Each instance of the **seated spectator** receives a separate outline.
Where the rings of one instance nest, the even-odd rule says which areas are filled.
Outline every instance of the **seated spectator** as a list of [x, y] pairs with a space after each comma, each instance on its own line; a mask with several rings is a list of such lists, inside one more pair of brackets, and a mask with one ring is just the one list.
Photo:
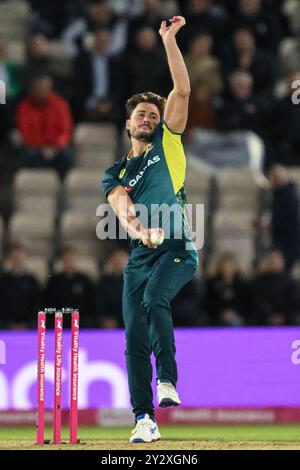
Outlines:
[[239, 0], [238, 5], [238, 11], [233, 17], [229, 25], [229, 31], [235, 30], [238, 27], [242, 26], [251, 30], [255, 36], [258, 48], [266, 50], [276, 53], [280, 41], [282, 36], [281, 24], [275, 11], [265, 10], [262, 0]]
[[[293, 82], [300, 79], [300, 70], [290, 73], [287, 82], [287, 93], [281, 98], [276, 100], [269, 112], [267, 121], [268, 149], [268, 165], [276, 162], [285, 165], [291, 165], [300, 166], [300, 106], [294, 103], [292, 97], [296, 91], [293, 87]], [[299, 91], [297, 96], [299, 97]]]
[[174, 326], [179, 327], [190, 327], [200, 325], [202, 319], [199, 313], [198, 288], [197, 281], [194, 279], [186, 284], [176, 296], [172, 302], [172, 315]]
[[63, 30], [67, 25], [71, 18], [81, 13], [81, 0], [61, 0], [48, 2], [44, 0], [28, 0], [32, 8], [31, 17], [31, 28], [33, 32], [41, 33], [49, 38], [59, 38]]
[[[150, 90], [160, 95], [164, 96], [170, 91], [171, 87], [169, 83], [169, 77], [167, 63], [165, 54], [158, 45], [157, 34], [152, 28], [145, 26], [136, 33], [135, 44], [135, 48], [130, 52], [122, 55], [120, 59], [121, 61], [120, 69], [122, 70], [122, 84], [123, 88], [122, 99], [125, 100], [130, 96], [137, 92], [141, 92], [144, 90]], [[153, 64], [159, 64], [159, 66], [153, 66]], [[141, 71], [141, 63], [142, 65], [142, 74]]]
[[243, 28], [238, 28], [233, 35], [233, 46], [227, 60], [225, 60], [225, 67], [226, 75], [237, 69], [245, 71], [252, 75], [253, 79], [253, 90], [255, 94], [263, 93], [272, 95], [272, 93], [276, 77], [275, 59], [270, 57], [267, 53], [257, 49], [254, 34], [249, 29]]
[[273, 245], [285, 256], [286, 268], [289, 271], [300, 258], [300, 206], [299, 202], [298, 189], [296, 185], [290, 178], [286, 169], [281, 165], [275, 165], [270, 168], [268, 175], [272, 190], [271, 221], [271, 232]]
[[192, 136], [193, 130], [202, 129], [217, 129], [218, 125], [217, 117], [217, 113], [216, 98], [210, 86], [207, 82], [197, 81], [192, 88], [189, 104], [189, 112], [187, 125], [186, 132], [188, 137], [194, 138]]
[[46, 36], [40, 33], [33, 33], [28, 36], [25, 44], [26, 60], [21, 72], [22, 76], [22, 86], [24, 91], [28, 92], [31, 81], [38, 75], [44, 74], [51, 76], [54, 80], [56, 88], [58, 87], [63, 89], [64, 82], [68, 74], [68, 68], [64, 63], [64, 70], [60, 70], [56, 63], [55, 58], [52, 57], [50, 53], [50, 43]]
[[294, 323], [296, 318], [299, 317], [300, 307], [300, 292], [299, 283], [291, 278], [285, 271], [285, 262], [281, 253], [277, 250], [271, 249], [263, 256], [259, 262], [257, 275], [250, 284], [249, 289], [249, 310], [251, 314], [253, 324], [258, 325], [268, 325], [273, 326], [290, 325]]
[[221, 53], [224, 40], [223, 40], [226, 30], [227, 21], [228, 21], [225, 9], [220, 5], [214, 5], [214, 0], [178, 0], [178, 4], [182, 13], [186, 18], [187, 23], [189, 27], [182, 31], [178, 39], [181, 47], [186, 51], [193, 35], [197, 32], [205, 32], [212, 36], [214, 41], [215, 51], [218, 56]]
[[128, 28], [128, 32], [127, 49], [134, 49], [134, 45], [137, 31], [142, 30], [144, 27], [148, 27], [154, 30], [157, 36], [157, 39], [159, 39], [159, 31], [161, 23], [165, 18], [163, 9], [163, 5], [161, 0], [142, 0], [143, 8], [143, 12], [139, 15], [133, 18], [129, 21]]
[[123, 250], [116, 250], [109, 258], [104, 269], [104, 274], [101, 278], [97, 286], [96, 297], [96, 326], [101, 328], [108, 329], [123, 328], [122, 305], [123, 277], [123, 272], [128, 259], [127, 253]]
[[72, 130], [73, 124], [69, 106], [67, 102], [53, 91], [53, 84], [51, 78], [47, 76], [39, 76], [32, 80], [29, 94], [20, 103], [17, 114], [17, 124], [21, 135], [23, 146], [23, 166], [31, 168], [54, 168], [58, 173], [62, 179], [73, 164], [73, 156], [71, 148]]
[[70, 54], [75, 55], [84, 47], [85, 42], [88, 38], [89, 34], [100, 28], [109, 29], [111, 33], [111, 38], [107, 52], [112, 55], [120, 53], [126, 45], [126, 22], [118, 17], [106, 0], [88, 0], [87, 4], [85, 17], [81, 17], [76, 19], [67, 27], [63, 33], [63, 39], [66, 47]]
[[252, 75], [242, 70], [237, 70], [232, 72], [229, 78], [229, 96], [225, 98], [219, 113], [220, 128], [225, 131], [240, 130], [251, 130], [260, 135], [264, 114], [264, 109], [263, 104], [254, 93], [253, 87], [254, 85]]
[[[264, 117], [264, 105], [253, 93], [253, 81], [251, 75], [243, 71], [237, 71], [230, 75], [230, 95], [224, 99], [209, 97], [208, 90], [194, 89], [191, 102], [195, 106], [199, 106], [199, 96], [205, 98], [205, 107], [202, 111], [193, 109], [188, 124], [188, 130], [194, 119], [202, 118], [209, 124], [202, 128], [194, 128], [189, 137], [187, 151], [210, 171], [226, 167], [235, 168], [248, 167], [261, 176], [264, 156], [264, 142], [257, 134], [261, 131], [261, 127]], [[218, 124], [220, 132], [214, 131], [211, 126]], [[194, 95], [195, 91], [198, 96], [195, 101]]]
[[99, 29], [94, 34], [94, 42], [92, 50], [85, 50], [81, 52], [74, 62], [75, 93], [74, 108], [78, 113], [78, 119], [89, 120], [112, 120], [114, 116], [114, 101], [116, 98], [118, 84], [116, 66], [114, 60], [107, 55], [107, 48], [110, 41], [111, 35], [110, 31], [106, 29]]
[[213, 42], [212, 35], [201, 33], [195, 36], [192, 40], [187, 54], [185, 60], [191, 83], [192, 89], [195, 83], [200, 81], [209, 85], [213, 94], [218, 95], [222, 90], [222, 84], [221, 65], [219, 59], [212, 55]]
[[247, 304], [246, 293], [246, 283], [240, 274], [238, 263], [234, 255], [230, 253], [226, 253], [218, 258], [214, 275], [208, 278], [206, 282], [206, 287], [204, 295], [204, 307], [207, 313], [209, 324], [215, 326], [240, 326], [246, 323], [246, 308]]
[[76, 250], [73, 247], [69, 246], [63, 249], [59, 259], [59, 263], [58, 272], [55, 272], [49, 279], [45, 291], [45, 301], [46, 305], [56, 308], [70, 307], [79, 309], [80, 313], [80, 322], [83, 327], [87, 327], [91, 325], [94, 317], [94, 285], [90, 278], [79, 270], [77, 266]]
[[4, 264], [4, 269], [0, 276], [0, 295], [1, 299], [0, 306], [0, 323], [2, 328], [17, 329], [34, 328], [36, 321], [36, 315], [39, 307], [40, 297], [40, 288], [36, 277], [30, 273], [27, 266], [28, 260], [26, 249], [20, 244], [14, 243], [9, 248], [8, 254]]

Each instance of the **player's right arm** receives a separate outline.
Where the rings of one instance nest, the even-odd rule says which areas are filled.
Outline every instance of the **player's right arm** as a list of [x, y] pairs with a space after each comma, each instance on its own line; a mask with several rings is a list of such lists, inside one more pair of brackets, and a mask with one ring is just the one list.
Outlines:
[[134, 205], [126, 190], [121, 186], [117, 186], [112, 189], [108, 194], [107, 198], [109, 203], [114, 211], [120, 222], [122, 226], [131, 238], [141, 240], [143, 244], [153, 249], [157, 248], [157, 245], [151, 242], [151, 234], [155, 232], [160, 235], [164, 234], [162, 229], [148, 229], [144, 227], [138, 217], [137, 217]]

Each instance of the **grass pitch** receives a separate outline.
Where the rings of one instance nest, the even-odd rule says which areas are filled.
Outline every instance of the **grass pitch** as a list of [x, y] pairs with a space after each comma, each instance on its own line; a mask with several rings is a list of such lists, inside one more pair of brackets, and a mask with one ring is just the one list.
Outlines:
[[[115, 428], [79, 427], [80, 444], [71, 446], [67, 443], [60, 446], [47, 445], [40, 447], [35, 445], [35, 431], [34, 427], [0, 428], [0, 450], [27, 450], [54, 449], [115, 450], [145, 449], [150, 450], [300, 450], [300, 425], [208, 425], [204, 426], [159, 426], [163, 440], [150, 444], [128, 444], [131, 428]], [[67, 440], [67, 430], [63, 430], [63, 439]], [[51, 438], [51, 429], [45, 433], [47, 438]]]

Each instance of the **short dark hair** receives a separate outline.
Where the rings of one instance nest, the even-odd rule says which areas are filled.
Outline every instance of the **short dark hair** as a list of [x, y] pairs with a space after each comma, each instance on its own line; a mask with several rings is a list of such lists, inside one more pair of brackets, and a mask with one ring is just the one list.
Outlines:
[[130, 118], [132, 113], [134, 110], [138, 105], [138, 104], [146, 102], [146, 103], [150, 103], [156, 105], [159, 111], [161, 119], [163, 116], [166, 102], [166, 98], [152, 92], [144, 92], [142, 93], [136, 94], [127, 100], [126, 105], [126, 110], [127, 118]]

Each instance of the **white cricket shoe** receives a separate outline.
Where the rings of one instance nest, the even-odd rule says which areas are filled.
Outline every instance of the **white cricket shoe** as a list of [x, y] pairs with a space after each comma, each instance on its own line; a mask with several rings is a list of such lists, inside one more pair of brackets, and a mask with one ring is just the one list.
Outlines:
[[130, 439], [130, 443], [150, 443], [159, 440], [161, 436], [158, 429], [157, 423], [150, 419], [149, 415], [145, 414], [140, 416], [137, 421], [135, 429], [132, 431], [132, 435]]
[[181, 404], [177, 391], [171, 383], [167, 383], [163, 382], [162, 383], [158, 383], [157, 390], [157, 395], [158, 403], [159, 407], [164, 407], [177, 406]]

